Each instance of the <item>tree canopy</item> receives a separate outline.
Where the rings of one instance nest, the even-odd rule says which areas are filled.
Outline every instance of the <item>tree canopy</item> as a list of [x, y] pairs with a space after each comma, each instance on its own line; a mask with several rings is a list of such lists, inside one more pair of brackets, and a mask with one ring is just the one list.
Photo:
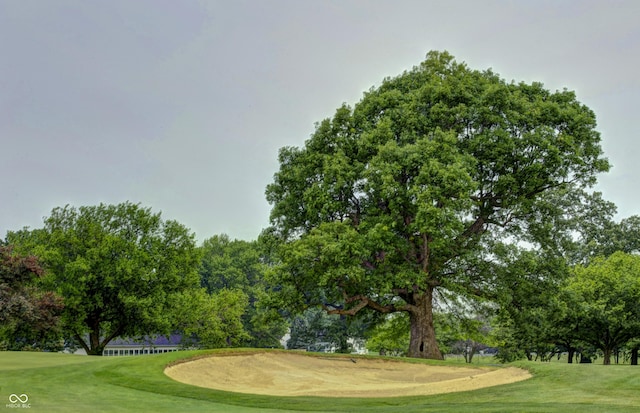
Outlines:
[[562, 193], [568, 188], [589, 188], [609, 166], [602, 154], [594, 113], [567, 90], [550, 92], [539, 83], [507, 82], [490, 70], [478, 71], [456, 61], [448, 52], [430, 52], [420, 65], [369, 90], [354, 107], [341, 105], [332, 118], [321, 121], [303, 147], [283, 147], [279, 154], [280, 167], [265, 193], [272, 206], [272, 231], [282, 237], [281, 264], [271, 273], [283, 306], [322, 306], [328, 313], [353, 315], [365, 309], [388, 313], [400, 311], [409, 314], [411, 336], [408, 355], [413, 357], [442, 358], [435, 337], [433, 321], [434, 296], [440, 291], [481, 296], [499, 280], [486, 271], [482, 263], [492, 258], [487, 239], [496, 238], [542, 243], [549, 239], [547, 220], [559, 212], [543, 200], [551, 192]]
[[265, 262], [268, 258], [260, 243], [256, 241], [231, 240], [226, 234], [212, 236], [205, 240], [200, 248], [202, 255], [202, 261], [199, 271], [201, 279], [201, 285], [212, 295], [223, 301], [234, 291], [240, 292], [244, 297], [245, 304], [241, 317], [243, 330], [242, 341], [237, 337], [231, 340], [235, 343], [249, 347], [281, 347], [280, 339], [286, 332], [287, 327], [284, 319], [274, 310], [263, 305], [266, 297], [267, 287], [264, 274], [266, 267]]
[[175, 318], [175, 322], [183, 336], [182, 345], [186, 347], [209, 348], [238, 347], [251, 338], [243, 326], [242, 317], [248, 308], [248, 299], [246, 294], [239, 290], [222, 289], [211, 294], [203, 289], [187, 290], [174, 296], [175, 310], [171, 312]]
[[573, 268], [573, 276], [568, 279], [565, 288], [566, 292], [575, 298], [571, 301], [580, 317], [580, 322], [576, 329], [580, 332], [580, 338], [603, 352], [603, 364], [610, 364], [611, 356], [614, 350], [622, 346], [633, 338], [640, 338], [640, 257], [619, 251], [606, 258], [596, 258], [590, 264]]
[[161, 219], [160, 214], [136, 204], [126, 202], [116, 205], [105, 205], [55, 208], [45, 220], [44, 228], [31, 231], [25, 230], [8, 234], [8, 239], [40, 256], [47, 269], [46, 283], [48, 287], [63, 297], [65, 306], [62, 315], [63, 326], [90, 355], [101, 355], [104, 346], [117, 336], [140, 337], [148, 334], [169, 333], [172, 327], [170, 314], [175, 303], [175, 294], [199, 287], [198, 266], [200, 258], [195, 245], [194, 235], [176, 221]]

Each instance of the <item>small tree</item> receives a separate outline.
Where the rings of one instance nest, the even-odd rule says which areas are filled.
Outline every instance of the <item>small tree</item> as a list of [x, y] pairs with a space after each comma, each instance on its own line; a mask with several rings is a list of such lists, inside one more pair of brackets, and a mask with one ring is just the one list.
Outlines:
[[640, 256], [617, 252], [606, 258], [596, 258], [588, 265], [574, 267], [573, 276], [569, 278], [565, 287], [566, 293], [574, 296], [572, 302], [576, 303], [581, 319], [578, 328], [581, 339], [603, 352], [603, 362], [606, 366], [611, 363], [611, 357], [615, 350], [624, 346], [630, 339], [640, 336]]
[[43, 291], [37, 284], [45, 272], [35, 256], [22, 256], [13, 252], [13, 247], [0, 245], [0, 342], [4, 341], [5, 347], [10, 350], [34, 349], [51, 350], [59, 350], [63, 347], [59, 322], [59, 317], [64, 305], [61, 297], [52, 292]]

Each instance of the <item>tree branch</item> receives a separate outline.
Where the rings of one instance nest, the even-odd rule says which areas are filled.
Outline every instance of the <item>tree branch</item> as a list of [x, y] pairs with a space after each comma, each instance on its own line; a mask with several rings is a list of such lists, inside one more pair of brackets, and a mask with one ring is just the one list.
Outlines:
[[79, 334], [75, 331], [73, 331], [73, 335], [76, 340], [83, 348], [87, 354], [90, 354], [90, 349], [89, 347]]
[[393, 304], [383, 305], [372, 299], [364, 295], [355, 295], [357, 296], [345, 297], [345, 304], [349, 304], [357, 302], [354, 306], [348, 309], [342, 308], [341, 307], [328, 304], [322, 304], [323, 309], [329, 314], [348, 315], [353, 316], [363, 309], [367, 307], [384, 314], [400, 311], [408, 311], [408, 306], [397, 306]]
[[102, 346], [100, 347], [105, 347], [109, 342], [119, 335], [120, 335], [123, 329], [119, 326], [119, 327], [115, 329], [107, 336], [105, 338], [100, 345]]

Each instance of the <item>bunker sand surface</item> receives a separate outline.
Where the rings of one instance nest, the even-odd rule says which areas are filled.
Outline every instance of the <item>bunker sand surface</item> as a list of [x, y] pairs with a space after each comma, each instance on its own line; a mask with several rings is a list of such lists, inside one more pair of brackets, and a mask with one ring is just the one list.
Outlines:
[[167, 368], [165, 374], [177, 381], [192, 385], [239, 393], [281, 396], [362, 397], [391, 397], [425, 395], [472, 390], [520, 381], [532, 377], [528, 371], [516, 368], [481, 368], [438, 366], [410, 363], [392, 360], [337, 357], [310, 356], [297, 353], [266, 352], [253, 354], [214, 356], [187, 361]]

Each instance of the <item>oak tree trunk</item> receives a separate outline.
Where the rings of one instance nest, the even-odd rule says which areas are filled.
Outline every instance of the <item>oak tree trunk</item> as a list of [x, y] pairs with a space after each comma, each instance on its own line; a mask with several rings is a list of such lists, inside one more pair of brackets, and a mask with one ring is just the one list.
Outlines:
[[429, 287], [425, 292], [413, 294], [413, 303], [409, 312], [410, 318], [410, 341], [408, 357], [434, 359], [443, 359], [436, 340], [433, 318], [433, 288]]

